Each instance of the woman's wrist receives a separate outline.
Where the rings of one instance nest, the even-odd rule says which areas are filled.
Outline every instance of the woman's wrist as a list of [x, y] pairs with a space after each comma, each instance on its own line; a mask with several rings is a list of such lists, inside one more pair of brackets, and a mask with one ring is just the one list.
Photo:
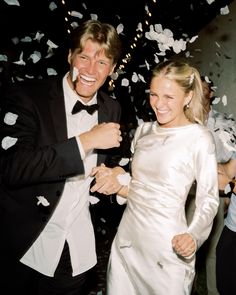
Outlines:
[[126, 198], [128, 196], [129, 186], [127, 185], [122, 185], [120, 189], [118, 190], [117, 195], [122, 196], [120, 197]]

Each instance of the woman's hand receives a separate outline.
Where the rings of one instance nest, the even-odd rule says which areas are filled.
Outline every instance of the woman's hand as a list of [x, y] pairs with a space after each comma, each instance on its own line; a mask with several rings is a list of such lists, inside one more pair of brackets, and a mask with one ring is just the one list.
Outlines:
[[183, 234], [175, 235], [172, 240], [172, 246], [174, 250], [177, 254], [181, 256], [186, 257], [190, 256], [195, 253], [196, 249], [196, 244], [193, 238], [190, 234], [186, 233]]
[[124, 169], [118, 166], [114, 168], [110, 168], [106, 167], [103, 163], [100, 166], [93, 168], [91, 173], [90, 175], [95, 177], [96, 181], [95, 185], [90, 189], [91, 193], [96, 191], [103, 194], [109, 195], [117, 193], [122, 187], [123, 186], [119, 181], [117, 176], [120, 174], [125, 174], [126, 172]]

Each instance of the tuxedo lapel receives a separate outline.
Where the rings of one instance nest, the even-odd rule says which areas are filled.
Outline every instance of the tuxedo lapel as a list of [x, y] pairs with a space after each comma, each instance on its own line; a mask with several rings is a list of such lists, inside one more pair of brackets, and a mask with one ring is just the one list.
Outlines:
[[[98, 111], [98, 124], [100, 124], [104, 122], [110, 122], [109, 115], [109, 109], [105, 102], [105, 100], [102, 95], [101, 92], [98, 92], [97, 97], [97, 102], [99, 106]], [[97, 151], [98, 155], [97, 160], [97, 165], [99, 165], [102, 163], [104, 163], [106, 156], [106, 150], [99, 150]]]
[[98, 92], [97, 97], [97, 102], [99, 106], [98, 111], [98, 124], [105, 122], [109, 122], [109, 111], [107, 105], [106, 106], [105, 101], [100, 92]]
[[[65, 108], [64, 98], [62, 84], [62, 80], [57, 78], [52, 84], [50, 95], [49, 106], [54, 127], [56, 135], [57, 141], [62, 141], [68, 138], [67, 131], [67, 126]], [[105, 101], [100, 92], [98, 92], [97, 98], [97, 102], [99, 106], [98, 111], [98, 124], [105, 122], [110, 122], [109, 109]], [[104, 151], [100, 150], [99, 149], [98, 154], [97, 164], [100, 164], [104, 162], [106, 157]]]
[[50, 93], [49, 107], [50, 109], [52, 120], [53, 122], [56, 135], [58, 141], [62, 141], [66, 139], [67, 139], [68, 135], [67, 134], [67, 126], [65, 109], [65, 105], [63, 92], [62, 83], [62, 79], [57, 79], [52, 83], [52, 87]]

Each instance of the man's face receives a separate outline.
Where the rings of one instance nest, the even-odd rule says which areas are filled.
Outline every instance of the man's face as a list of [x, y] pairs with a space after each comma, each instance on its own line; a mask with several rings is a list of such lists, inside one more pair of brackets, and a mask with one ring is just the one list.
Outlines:
[[85, 43], [84, 48], [82, 52], [74, 55], [69, 54], [68, 60], [70, 64], [71, 68], [71, 74], [69, 77], [69, 83], [81, 98], [84, 102], [88, 102], [94, 95], [97, 91], [105, 82], [108, 76], [112, 74], [115, 66], [112, 60], [105, 56], [104, 51], [99, 44], [88, 39]]
[[204, 100], [203, 102], [206, 107], [209, 108], [209, 107], [211, 103], [211, 99], [213, 96], [213, 91], [210, 86], [206, 81], [202, 81], [203, 92], [204, 96]]

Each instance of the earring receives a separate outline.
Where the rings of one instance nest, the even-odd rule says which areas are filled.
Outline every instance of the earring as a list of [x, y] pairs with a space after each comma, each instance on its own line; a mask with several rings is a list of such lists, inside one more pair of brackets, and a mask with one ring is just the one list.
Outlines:
[[190, 107], [189, 102], [186, 106], [186, 109], [189, 109]]

